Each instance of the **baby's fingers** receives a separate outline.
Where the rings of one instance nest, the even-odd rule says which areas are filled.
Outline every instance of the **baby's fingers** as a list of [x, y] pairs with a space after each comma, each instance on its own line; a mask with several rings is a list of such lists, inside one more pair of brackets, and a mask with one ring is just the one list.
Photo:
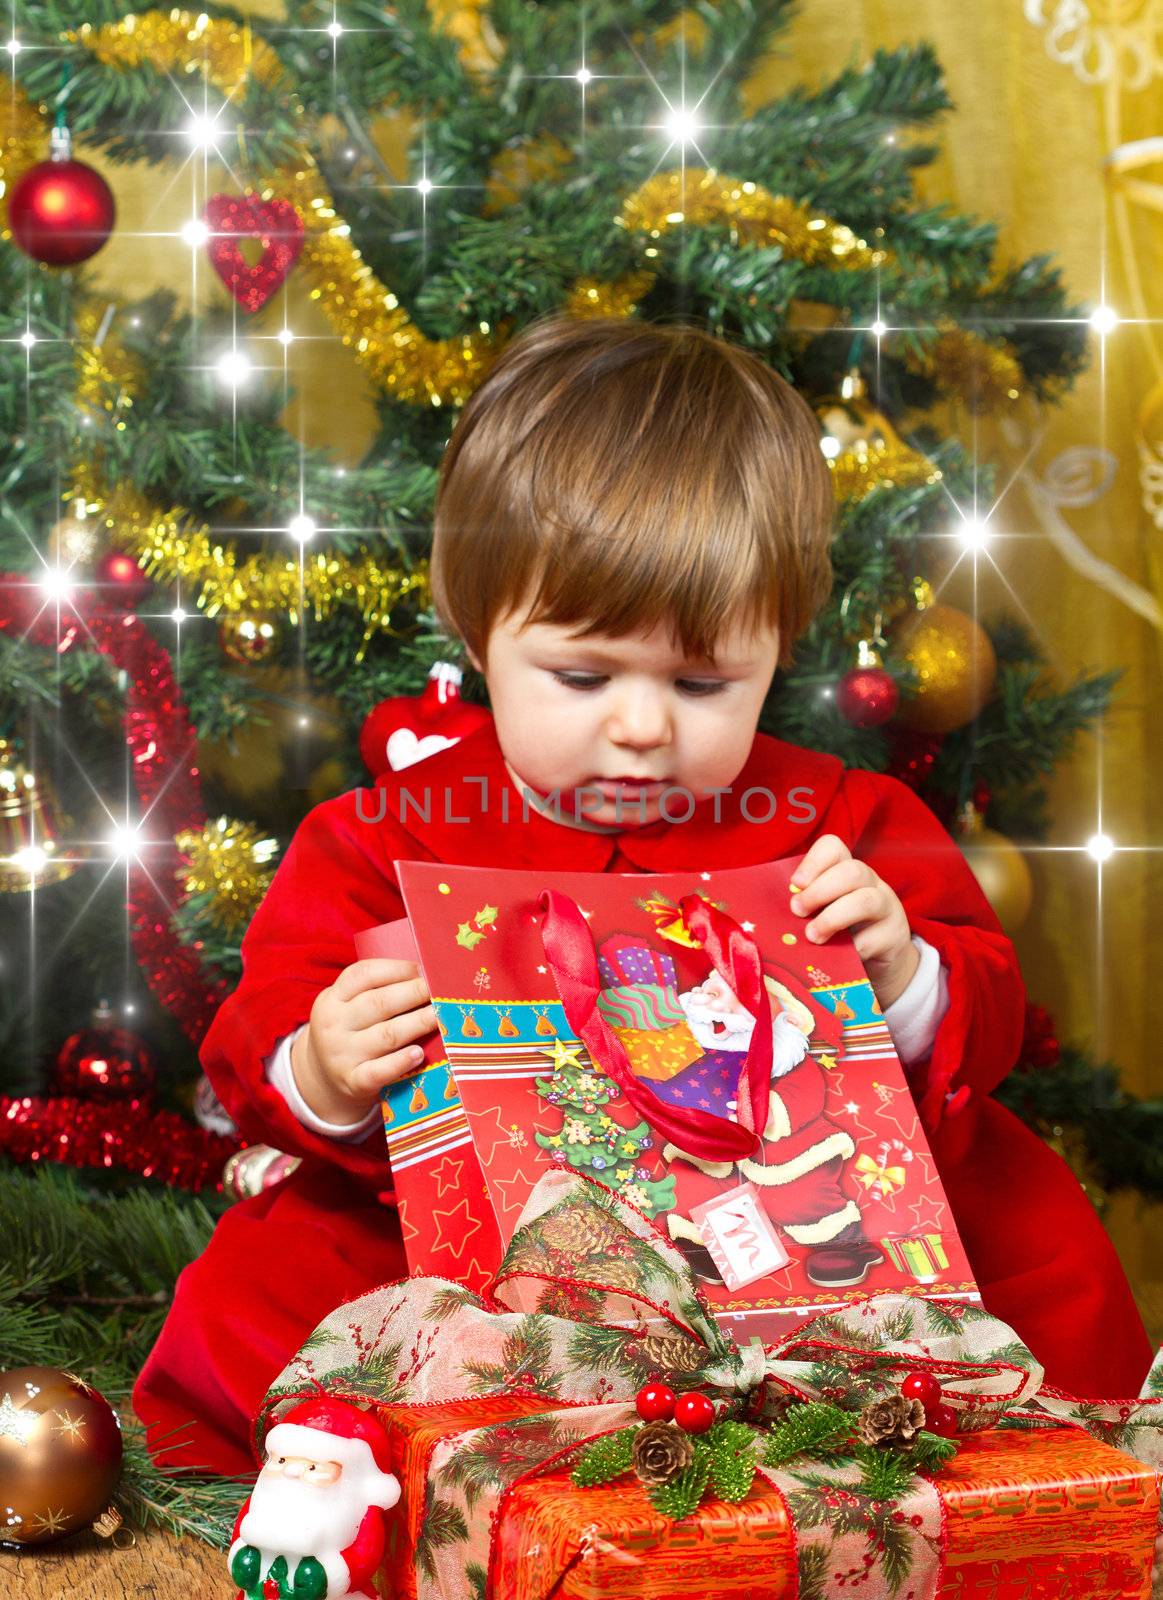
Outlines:
[[366, 1030], [381, 1022], [391, 1020], [410, 1012], [431, 998], [424, 977], [417, 976], [369, 989], [357, 995], [347, 1003], [344, 1022], [353, 1031]]
[[377, 1094], [385, 1087], [401, 1079], [418, 1068], [423, 1060], [423, 1047], [409, 1045], [364, 1062], [351, 1074], [353, 1090], [361, 1096]]
[[336, 998], [345, 1002], [371, 988], [413, 978], [419, 970], [417, 962], [391, 958], [365, 958], [351, 964], [342, 970], [331, 987]]
[[425, 1038], [438, 1028], [435, 1006], [428, 1006], [406, 1011], [354, 1033], [351, 1037], [351, 1044], [358, 1058], [364, 1062], [391, 1057], [406, 1051], [406, 1047]]
[[882, 917], [887, 912], [879, 887], [866, 886], [843, 895], [826, 906], [805, 928], [805, 936], [814, 943], [823, 942], [836, 931]]
[[790, 888], [792, 893], [807, 887], [823, 871], [849, 858], [851, 853], [845, 842], [838, 835], [826, 834], [815, 840], [793, 872]]

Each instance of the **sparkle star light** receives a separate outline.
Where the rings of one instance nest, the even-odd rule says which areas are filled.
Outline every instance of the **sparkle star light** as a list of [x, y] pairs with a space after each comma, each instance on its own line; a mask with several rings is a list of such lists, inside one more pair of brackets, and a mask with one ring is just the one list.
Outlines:
[[663, 128], [669, 135], [672, 143], [677, 143], [684, 146], [696, 143], [697, 135], [703, 131], [703, 126], [692, 110], [684, 106], [669, 108], [662, 124]]
[[220, 355], [215, 364], [215, 371], [220, 380], [234, 391], [245, 384], [249, 379], [253, 371], [253, 365], [246, 353], [238, 348], [233, 348]]
[[225, 107], [220, 107], [216, 113], [200, 112], [193, 113], [184, 131], [187, 138], [195, 150], [210, 152], [216, 150], [218, 141], [228, 132], [226, 127], [219, 125], [218, 119]]
[[201, 218], [195, 217], [184, 223], [179, 231], [180, 237], [193, 249], [200, 249], [210, 237], [210, 230], [205, 222]]
[[127, 823], [117, 823], [113, 828], [107, 839], [108, 846], [116, 859], [128, 861], [137, 859], [143, 846], [146, 842], [141, 834], [140, 825]]

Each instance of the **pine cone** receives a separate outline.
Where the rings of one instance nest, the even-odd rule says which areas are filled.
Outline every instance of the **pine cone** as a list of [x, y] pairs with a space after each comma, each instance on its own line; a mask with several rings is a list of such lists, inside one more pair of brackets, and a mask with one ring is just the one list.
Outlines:
[[644, 1358], [653, 1367], [666, 1371], [685, 1373], [693, 1372], [703, 1365], [707, 1353], [699, 1343], [689, 1338], [660, 1335], [651, 1335], [643, 1338], [640, 1343]]
[[592, 1211], [568, 1208], [551, 1214], [542, 1219], [540, 1231], [544, 1242], [553, 1250], [580, 1257], [604, 1252], [621, 1236], [623, 1231], [617, 1223], [601, 1214], [595, 1215]]
[[917, 1432], [924, 1426], [925, 1416], [923, 1404], [918, 1400], [909, 1400], [900, 1395], [890, 1395], [869, 1404], [860, 1413], [857, 1429], [858, 1437], [865, 1443], [870, 1445], [891, 1444], [910, 1446]]
[[641, 1280], [640, 1274], [628, 1263], [614, 1259], [606, 1259], [585, 1266], [584, 1273], [587, 1282], [598, 1284], [611, 1291], [634, 1290], [640, 1286]]
[[693, 1445], [689, 1436], [670, 1421], [655, 1421], [644, 1425], [638, 1432], [634, 1440], [632, 1462], [637, 1477], [647, 1487], [663, 1485], [669, 1482], [685, 1469], [693, 1458]]

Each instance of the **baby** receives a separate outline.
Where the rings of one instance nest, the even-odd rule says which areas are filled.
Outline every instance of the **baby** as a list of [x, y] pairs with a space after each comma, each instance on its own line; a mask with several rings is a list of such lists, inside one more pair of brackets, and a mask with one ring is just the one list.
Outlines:
[[225, 1473], [253, 1469], [248, 1428], [267, 1386], [334, 1305], [408, 1272], [378, 1106], [381, 1089], [413, 1068], [436, 1014], [414, 964], [352, 958], [357, 931], [404, 915], [394, 864], [403, 858], [558, 872], [711, 870], [797, 857], [791, 908], [818, 944], [846, 929], [863, 961], [908, 1076], [986, 1308], [1016, 1328], [1058, 1385], [1091, 1396], [1137, 1393], [1152, 1353], [1116, 1256], [1087, 1198], [1063, 1161], [988, 1094], [1017, 1061], [1026, 999], [1016, 955], [958, 849], [924, 803], [901, 782], [756, 731], [774, 675], [831, 593], [832, 484], [810, 407], [755, 354], [691, 325], [553, 316], [535, 322], [507, 347], [461, 413], [442, 460], [431, 573], [437, 613], [486, 680], [493, 719], [420, 765], [315, 806], [299, 827], [242, 944], [244, 975], [207, 1032], [201, 1062], [244, 1136], [303, 1157], [292, 1176], [225, 1213], [205, 1253], [182, 1274], [170, 1313], [133, 1394], [158, 1460]]

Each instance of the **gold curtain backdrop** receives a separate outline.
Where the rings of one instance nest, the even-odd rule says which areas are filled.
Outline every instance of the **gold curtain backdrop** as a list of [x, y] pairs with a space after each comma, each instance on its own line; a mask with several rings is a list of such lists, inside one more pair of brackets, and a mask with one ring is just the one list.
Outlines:
[[[1163, 764], [1158, 753], [1163, 691], [1163, 403], [1162, 330], [1148, 324], [1163, 313], [1163, 284], [1152, 268], [1163, 242], [1163, 67], [1155, 41], [1163, 37], [1163, 0], [980, 0], [973, 6], [918, 0], [906, 8], [880, 0], [803, 0], [795, 19], [749, 80], [752, 107], [799, 83], [815, 84], [880, 48], [929, 39], [939, 54], [955, 109], [937, 125], [942, 154], [917, 176], [921, 199], [998, 221], [1000, 260], [1050, 252], [1060, 264], [1073, 299], [1115, 308], [1123, 319], [1104, 340], [1093, 335], [1094, 361], [1061, 407], [1040, 414], [1026, 400], [1011, 416], [982, 419], [952, 408], [940, 420], [995, 465], [999, 502], [988, 509], [994, 537], [987, 557], [962, 560], [942, 587], [941, 599], [983, 615], [1003, 606], [1026, 616], [1059, 680], [1119, 666], [1125, 672], [1103, 729], [1082, 739], [1050, 781], [1051, 849], [1031, 853], [1035, 906], [1015, 940], [1031, 996], [1054, 1013], [1062, 1040], [1077, 1040], [1117, 1063], [1130, 1090], [1163, 1094], [1157, 1040], [1163, 1033], [1163, 986], [1151, 971], [1151, 956], [1163, 948]], [[222, 168], [115, 166], [81, 144], [78, 152], [104, 172], [117, 194], [118, 229], [90, 266], [96, 288], [118, 296], [170, 285], [185, 303], [230, 305], [206, 260], [196, 262], [176, 230], [230, 179]], [[293, 397], [286, 423], [306, 444], [333, 449], [337, 464], [357, 462], [375, 433], [369, 382], [309, 296], [302, 274], [292, 273], [285, 290], [246, 329], [270, 337], [285, 319], [298, 336], [285, 355]], [[1123, 1196], [1106, 1217], [1155, 1333], [1163, 1332], [1163, 1211]], [[380, 118], [371, 131], [393, 174], [404, 183], [407, 114]], [[1119, 848], [1101, 870], [1079, 847], [1101, 828]], [[256, 0], [239, 8], [255, 17], [281, 18], [278, 0]], [[699, 63], [691, 61], [687, 81], [697, 95]]]

